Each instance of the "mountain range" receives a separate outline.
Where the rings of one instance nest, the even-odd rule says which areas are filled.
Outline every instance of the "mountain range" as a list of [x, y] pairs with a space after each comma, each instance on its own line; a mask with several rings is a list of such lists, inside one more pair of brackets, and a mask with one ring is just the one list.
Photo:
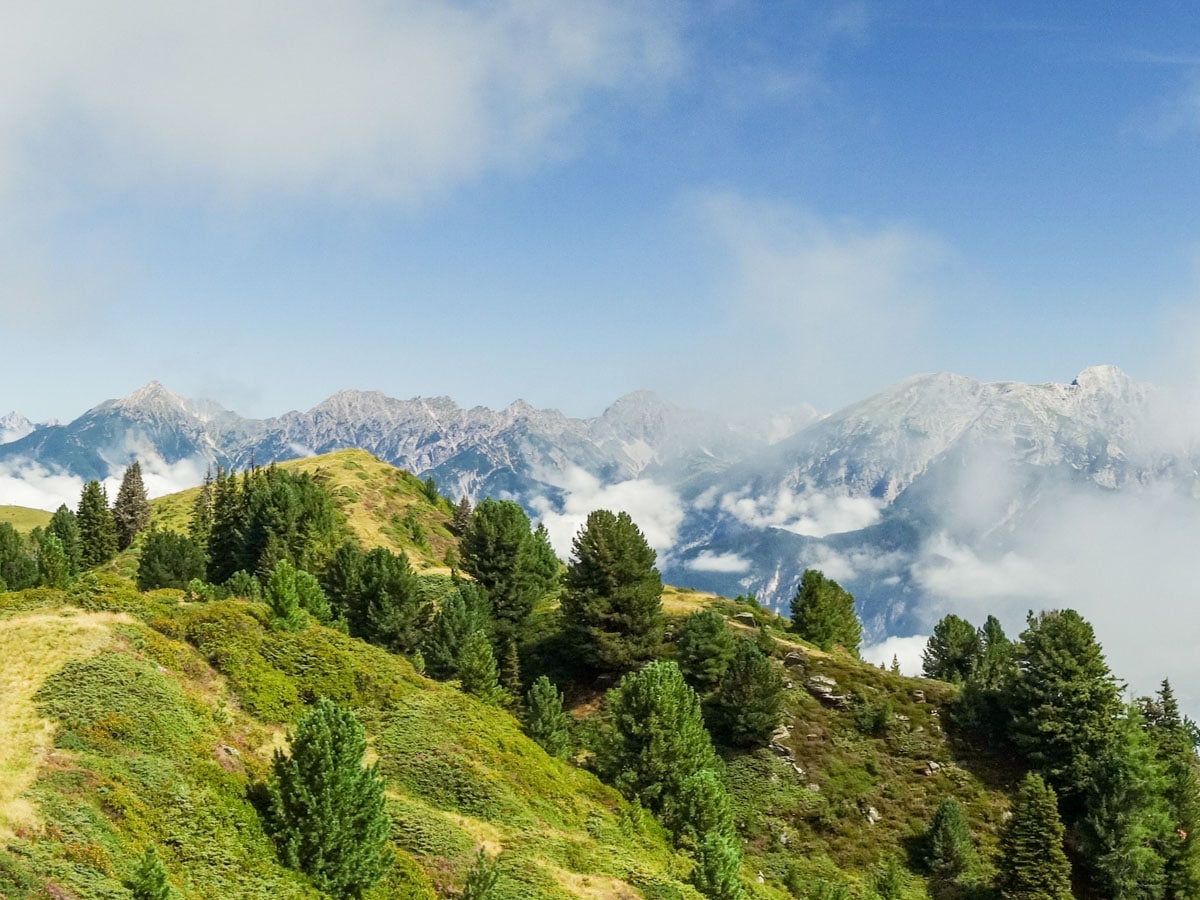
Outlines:
[[1189, 502], [1200, 492], [1200, 457], [1188, 433], [1164, 409], [1161, 392], [1111, 366], [1097, 366], [1064, 384], [985, 383], [949, 373], [916, 376], [826, 417], [804, 407], [767, 421], [734, 421], [684, 409], [648, 392], [629, 393], [593, 419], [576, 419], [518, 401], [503, 409], [463, 408], [447, 397], [396, 399], [377, 392], [342, 391], [309, 410], [261, 420], [244, 418], [211, 402], [185, 399], [154, 382], [121, 399], [103, 402], [69, 423], [37, 425], [14, 413], [0, 420], [0, 466], [30, 463], [83, 478], [103, 478], [118, 472], [134, 458], [154, 461], [235, 467], [356, 446], [436, 483], [448, 497], [514, 497], [547, 525], [561, 555], [567, 556], [571, 536], [592, 506], [628, 508], [657, 549], [666, 580], [730, 594], [754, 592], [765, 604], [784, 609], [805, 566], [820, 567], [855, 591], [871, 638], [926, 629], [938, 598], [974, 569], [1008, 566], [1070, 496], [1110, 497], [1165, 489]]

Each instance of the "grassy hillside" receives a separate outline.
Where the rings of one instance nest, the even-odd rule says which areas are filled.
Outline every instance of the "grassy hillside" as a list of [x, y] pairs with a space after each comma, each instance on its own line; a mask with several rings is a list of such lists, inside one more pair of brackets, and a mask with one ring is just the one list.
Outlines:
[[18, 506], [0, 506], [0, 522], [7, 522], [13, 525], [19, 532], [28, 532], [37, 527], [44, 527], [49, 524], [53, 514], [47, 511]]
[[[364, 450], [344, 450], [328, 454], [279, 463], [279, 468], [298, 473], [309, 473], [330, 492], [351, 533], [366, 547], [383, 546], [396, 552], [405, 551], [416, 570], [427, 572], [449, 572], [448, 561], [456, 560], [457, 542], [447, 529], [454, 509], [449, 500], [442, 498], [435, 504], [427, 498], [423, 482], [409, 473], [379, 460]], [[186, 531], [199, 487], [153, 500], [154, 523], [169, 530]]]

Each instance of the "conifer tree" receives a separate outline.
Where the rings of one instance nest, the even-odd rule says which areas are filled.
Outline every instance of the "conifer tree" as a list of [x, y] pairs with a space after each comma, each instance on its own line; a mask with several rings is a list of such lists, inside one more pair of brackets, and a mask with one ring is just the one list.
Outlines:
[[455, 508], [450, 527], [451, 532], [461, 538], [466, 534], [471, 525], [473, 510], [468, 497], [464, 494]]
[[352, 634], [397, 652], [406, 653], [417, 649], [432, 616], [432, 601], [422, 594], [420, 582], [404, 553], [395, 554], [384, 548], [374, 548], [363, 557], [361, 590], [352, 618], [348, 617]]
[[718, 689], [708, 702], [706, 711], [714, 731], [731, 745], [742, 747], [765, 746], [782, 720], [784, 687], [780, 673], [767, 657], [751, 641], [740, 641], [734, 657], [721, 681]]
[[134, 900], [170, 900], [173, 894], [168, 882], [167, 873], [153, 846], [148, 846], [134, 871], [130, 886]]
[[137, 575], [138, 589], [144, 591], [160, 588], [172, 588], [182, 590], [194, 579], [203, 579], [205, 572], [205, 556], [199, 545], [190, 537], [174, 532], [152, 528], [143, 543]]
[[337, 550], [322, 574], [321, 584], [336, 616], [347, 619], [352, 633], [361, 636], [365, 631], [365, 622], [362, 613], [360, 599], [362, 583], [364, 556], [357, 542], [353, 540], [347, 540]]
[[1002, 896], [1008, 900], [1072, 900], [1070, 881], [1070, 865], [1063, 848], [1064, 827], [1059, 816], [1056, 794], [1038, 774], [1030, 773], [1024, 778], [1013, 804], [1012, 814], [1002, 834], [1001, 844], [1000, 877]]
[[961, 806], [955, 798], [947, 798], [938, 807], [930, 824], [926, 838], [928, 853], [927, 861], [930, 870], [937, 876], [948, 879], [957, 879], [973, 871], [977, 863], [977, 854], [966, 818]]
[[541, 675], [534, 682], [526, 696], [526, 733], [553, 757], [565, 758], [570, 750], [569, 717], [563, 707], [563, 696], [546, 675]]
[[1064, 816], [1072, 823], [1082, 811], [1083, 797], [1095, 778], [1095, 763], [1113, 740], [1117, 721], [1123, 709], [1119, 686], [1110, 672], [1092, 628], [1076, 611], [1068, 609], [1028, 615], [1028, 626], [1022, 637], [1020, 660], [1021, 674], [1012, 687], [1012, 739], [1031, 765], [1044, 776], [1059, 795]]
[[484, 702], [494, 705], [501, 705], [507, 697], [501, 688], [498, 679], [498, 672], [490, 641], [484, 631], [480, 629], [471, 633], [464, 643], [457, 666], [458, 676], [462, 690], [478, 697]]
[[309, 613], [320, 623], [327, 624], [332, 620], [332, 610], [324, 592], [316, 578], [305, 570], [296, 570], [295, 577], [295, 583], [298, 603], [299, 607]]
[[109, 507], [106, 490], [97, 480], [91, 480], [84, 486], [76, 515], [80, 536], [83, 563], [85, 568], [97, 566], [109, 561], [116, 555], [118, 548], [116, 523], [112, 511]]
[[338, 897], [358, 898], [378, 880], [385, 868], [385, 847], [391, 827], [385, 808], [384, 781], [375, 766], [363, 767], [366, 746], [364, 732], [352, 713], [323, 698], [296, 726], [288, 755], [276, 750], [268, 790], [270, 805], [269, 824], [284, 864], [305, 871], [319, 888]]
[[486, 598], [482, 588], [476, 584], [464, 582], [446, 596], [434, 619], [422, 646], [428, 671], [433, 677], [442, 679], [453, 678], [457, 673], [458, 658], [467, 637], [474, 631], [487, 628], [488, 620]]
[[1167, 837], [1162, 849], [1165, 862], [1165, 897], [1170, 900], [1200, 897], [1200, 810], [1200, 771], [1194, 745], [1185, 725], [1169, 681], [1164, 679], [1156, 702], [1147, 705], [1146, 723], [1165, 782], [1164, 797], [1175, 831]]
[[740, 870], [742, 853], [738, 838], [733, 833], [722, 831], [710, 831], [704, 835], [695, 851], [695, 865], [690, 881], [701, 894], [713, 900], [740, 900], [744, 895], [740, 880]]
[[485, 850], [480, 847], [474, 863], [468, 871], [462, 891], [457, 894], [458, 900], [492, 900], [499, 878], [499, 857], [490, 860]]
[[791, 607], [793, 624], [800, 636], [828, 652], [837, 644], [857, 656], [862, 637], [862, 627], [855, 610], [854, 598], [835, 581], [827, 578], [818, 570], [806, 569]]
[[574, 648], [585, 663], [598, 670], [623, 671], [654, 657], [662, 640], [663, 626], [661, 603], [662, 581], [655, 564], [656, 555], [628, 514], [599, 510], [591, 513], [573, 543], [573, 557], [566, 574], [566, 593], [562, 602], [564, 628], [574, 639]]
[[69, 563], [61, 542], [55, 533], [47, 533], [41, 536], [38, 558], [39, 581], [44, 586], [61, 589], [66, 588], [71, 579]]
[[304, 626], [304, 616], [301, 610], [299, 589], [297, 583], [297, 570], [285, 560], [279, 563], [269, 577], [264, 594], [272, 613], [272, 623], [275, 628], [286, 631], [298, 631]]
[[607, 704], [612, 726], [596, 755], [596, 765], [602, 776], [630, 799], [636, 799], [659, 816], [673, 833], [680, 834], [686, 825], [681, 807], [684, 783], [702, 769], [720, 767], [702, 719], [699, 698], [685, 680], [674, 662], [658, 660], [627, 676], [609, 693]]
[[725, 616], [715, 609], [705, 609], [693, 613], [685, 620], [676, 637], [676, 660], [687, 681], [701, 694], [714, 690], [737, 652], [737, 640], [727, 625]]
[[677, 839], [682, 843], [693, 848], [698, 847], [705, 835], [714, 832], [731, 835], [735, 832], [731, 802], [724, 782], [714, 768], [701, 768], [682, 782], [678, 804], [677, 818], [680, 823]]
[[211, 469], [206, 472], [204, 481], [192, 507], [192, 513], [188, 528], [188, 534], [206, 553], [213, 523], [214, 495], [214, 481]]
[[131, 546], [136, 536], [150, 525], [151, 510], [139, 462], [135, 460], [125, 471], [113, 508], [113, 514], [116, 525], [119, 549], [123, 550]]
[[27, 540], [9, 523], [0, 521], [0, 578], [6, 585], [8, 590], [21, 590], [35, 586], [39, 580], [39, 573], [37, 561], [31, 553]]
[[246, 522], [245, 494], [235, 475], [218, 467], [213, 492], [213, 517], [208, 544], [208, 581], [215, 584], [225, 583], [236, 571], [252, 569], [245, 564], [244, 541]]
[[515, 639], [510, 637], [503, 642], [499, 663], [499, 677], [500, 685], [512, 701], [519, 704], [524, 692], [522, 681], [519, 653]]
[[83, 562], [81, 538], [75, 513], [64, 504], [59, 506], [47, 527], [47, 532], [55, 535], [61, 543], [68, 562], [69, 574], [73, 578], [83, 570]]
[[981, 637], [974, 627], [962, 617], [951, 614], [945, 616], [936, 624], [923, 655], [923, 672], [925, 677], [959, 684], [966, 680], [981, 650]]
[[1009, 740], [1009, 726], [1011, 715], [1011, 691], [1018, 674], [1015, 645], [1006, 636], [1000, 622], [995, 616], [989, 615], [985, 623], [978, 631], [980, 649], [969, 672], [959, 699], [952, 712], [954, 720], [957, 724], [976, 733], [995, 749], [1004, 746]]

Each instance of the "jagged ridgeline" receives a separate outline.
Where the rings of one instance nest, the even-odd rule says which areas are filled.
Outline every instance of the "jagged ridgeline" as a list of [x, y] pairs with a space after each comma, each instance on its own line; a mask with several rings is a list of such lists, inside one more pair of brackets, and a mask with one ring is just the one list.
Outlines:
[[[360, 450], [215, 477], [210, 486], [154, 501], [152, 525], [112, 560], [50, 586], [0, 593], [0, 735], [0, 896], [52, 898], [466, 897], [845, 898], [991, 897], [1000, 879], [1038, 881], [1038, 852], [1001, 872], [1001, 843], [1017, 840], [1007, 814], [1062, 850], [1050, 787], [1083, 809], [1054, 773], [1030, 787], [1022, 753], [1039, 750], [1036, 718], [1014, 716], [1026, 743], [1015, 747], [993, 732], [1015, 651], [993, 660], [998, 638], [968, 649], [966, 688], [866, 666], [831, 637], [824, 650], [754, 602], [662, 586], [637, 526], [622, 514], [593, 514], [566, 569], [515, 503], [488, 500], [469, 510]], [[797, 621], [808, 626], [816, 608], [852, 600], [834, 582], [815, 584]], [[23, 531], [35, 557], [50, 523], [25, 520]], [[1185, 795], [1190, 762], [1164, 749]], [[1077, 891], [1100, 897], [1085, 866], [1076, 858]], [[1166, 698], [1146, 714], [1160, 723], [1179, 719]], [[177, 587], [137, 590], [152, 577], [181, 577]], [[1094, 831], [1066, 836], [1069, 851], [1096, 842]], [[221, 571], [210, 566], [223, 541], [231, 554]]]

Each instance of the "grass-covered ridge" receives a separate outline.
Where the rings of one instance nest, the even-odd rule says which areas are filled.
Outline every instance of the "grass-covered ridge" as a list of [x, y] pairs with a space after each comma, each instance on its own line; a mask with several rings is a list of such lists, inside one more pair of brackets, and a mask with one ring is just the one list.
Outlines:
[[52, 513], [42, 510], [19, 506], [5, 505], [0, 505], [0, 522], [6, 522], [12, 525], [18, 532], [29, 532], [38, 527], [45, 527], [51, 521]]

